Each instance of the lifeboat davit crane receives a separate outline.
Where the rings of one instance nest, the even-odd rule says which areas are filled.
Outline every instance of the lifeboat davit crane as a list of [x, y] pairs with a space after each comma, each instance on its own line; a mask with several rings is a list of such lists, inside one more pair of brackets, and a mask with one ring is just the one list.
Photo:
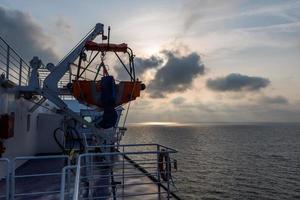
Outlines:
[[[136, 78], [135, 74], [134, 61], [134, 55], [131, 49], [125, 43], [119, 44], [113, 44], [109, 43], [110, 31], [109, 27], [107, 43], [98, 43], [91, 41], [87, 41], [84, 47], [84, 51], [82, 51], [79, 57], [77, 68], [77, 72], [76, 77], [73, 81], [72, 85], [69, 85], [72, 95], [80, 102], [89, 106], [96, 106], [99, 108], [103, 108], [105, 105], [105, 99], [109, 97], [106, 96], [111, 96], [110, 101], [114, 103], [114, 106], [118, 106], [129, 102], [135, 99], [140, 96], [140, 92], [145, 89], [145, 85], [140, 81]], [[108, 71], [104, 63], [104, 56], [109, 52], [114, 53], [128, 74], [129, 80], [125, 81], [118, 81], [119, 83], [115, 84], [113, 77], [109, 75]], [[82, 76], [87, 69], [100, 53], [101, 58], [101, 62], [98, 67], [98, 69], [93, 80], [85, 80], [87, 79], [80, 80]], [[97, 53], [90, 59], [85, 68], [81, 66], [82, 61], [86, 59], [86, 52]], [[126, 66], [118, 54], [119, 53], [126, 53], [128, 56], [128, 66]], [[99, 75], [101, 68], [103, 71], [102, 78], [98, 80]], [[103, 87], [108, 87], [109, 82], [112, 87], [108, 90]]]
[[[107, 104], [108, 99], [111, 103], [109, 106], [117, 107], [118, 106], [136, 99], [136, 98], [140, 96], [140, 92], [145, 89], [145, 85], [135, 77], [134, 56], [132, 51], [127, 44], [110, 44], [110, 27], [108, 30], [108, 36], [104, 36], [104, 24], [98, 23], [57, 65], [49, 63], [45, 66], [50, 72], [43, 82], [43, 86], [39, 85], [38, 69], [42, 67], [42, 62], [38, 57], [34, 57], [30, 62], [31, 69], [31, 73], [28, 86], [20, 86], [16, 89], [19, 94], [25, 96], [39, 95], [42, 97], [37, 104], [38, 105], [47, 100], [51, 101], [67, 115], [90, 128], [96, 132], [98, 128], [92, 122], [88, 122], [73, 111], [66, 104], [60, 97], [62, 93], [62, 89], [58, 87], [58, 84], [65, 74], [71, 71], [71, 67], [77, 59], [78, 60], [77, 73], [74, 80], [67, 86], [69, 93], [77, 99], [81, 103], [91, 106], [95, 106], [99, 109], [103, 109]], [[107, 70], [103, 62], [103, 58], [107, 52], [111, 52], [115, 54], [118, 59], [124, 67], [129, 76], [129, 81], [121, 81], [116, 84], [113, 76], [109, 75]], [[82, 76], [84, 72], [91, 64], [100, 53], [101, 58], [101, 62], [94, 78], [94, 80], [83, 79]], [[86, 62], [86, 52], [97, 52], [84, 68], [81, 66], [82, 62]], [[127, 67], [117, 53], [128, 53], [129, 64]], [[102, 43], [97, 43], [93, 41], [98, 35], [102, 36]], [[102, 78], [98, 79], [101, 67], [103, 71]]]

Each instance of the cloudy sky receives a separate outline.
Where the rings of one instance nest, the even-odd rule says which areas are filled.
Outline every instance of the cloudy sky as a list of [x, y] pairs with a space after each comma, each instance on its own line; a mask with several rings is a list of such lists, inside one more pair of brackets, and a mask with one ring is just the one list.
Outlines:
[[[300, 122], [300, 116], [300, 36], [300, 0], [182, 0], [144, 1], [132, 0], [128, 1], [116, 0], [110, 1], [90, 0], [86, 1], [66, 0], [0, 0], [0, 34], [10, 43], [28, 60], [34, 55], [41, 57], [45, 63], [50, 62], [57, 62], [98, 22], [112, 26], [112, 42], [126, 42], [135, 50], [136, 58], [137, 75], [147, 84], [147, 89], [139, 100], [132, 104], [129, 121], [134, 122], [157, 121], [194, 122]], [[110, 70], [119, 79], [124, 78], [124, 74], [118, 65], [111, 65]]]

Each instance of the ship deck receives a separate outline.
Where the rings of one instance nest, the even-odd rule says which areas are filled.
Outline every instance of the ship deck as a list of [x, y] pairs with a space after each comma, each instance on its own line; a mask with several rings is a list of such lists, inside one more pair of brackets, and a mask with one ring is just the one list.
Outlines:
[[[62, 180], [62, 169], [69, 164], [63, 156], [58, 158], [44, 159], [31, 159], [27, 161], [15, 170], [13, 176], [15, 177], [12, 183], [13, 186], [14, 200], [49, 200], [60, 199], [61, 186]], [[114, 172], [116, 175], [114, 181], [122, 184], [116, 185], [116, 197], [122, 197], [119, 199], [142, 199], [147, 200], [158, 199], [159, 195], [158, 188], [158, 184], [147, 175], [152, 173], [146, 174], [143, 172], [134, 164], [125, 159], [124, 163], [127, 176], [118, 176], [123, 169], [117, 168]], [[3, 178], [0, 182], [0, 191], [6, 191], [6, 182]], [[75, 178], [74, 171], [71, 171], [70, 185], [73, 187]], [[161, 199], [166, 199], [166, 192], [161, 186], [160, 189]], [[113, 199], [112, 193], [110, 191], [110, 198], [94, 198], [97, 199]], [[71, 188], [70, 195], [66, 199], [71, 199], [73, 190]], [[90, 199], [87, 197], [83, 197], [79, 199]], [[4, 195], [0, 200], [5, 199]]]

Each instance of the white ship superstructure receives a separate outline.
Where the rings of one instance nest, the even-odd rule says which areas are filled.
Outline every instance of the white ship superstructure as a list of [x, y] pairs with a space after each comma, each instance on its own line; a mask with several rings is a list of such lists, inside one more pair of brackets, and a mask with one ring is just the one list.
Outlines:
[[[173, 156], [176, 150], [157, 144], [119, 144], [127, 129], [123, 124], [119, 126], [124, 104], [129, 103], [139, 97], [145, 86], [135, 75], [133, 51], [125, 44], [110, 44], [109, 29], [108, 36], [104, 35], [104, 24], [98, 24], [56, 65], [50, 63], [46, 65], [37, 57], [33, 57], [29, 64], [2, 38], [0, 38], [0, 137], [0, 199], [12, 200], [17, 199], [122, 199], [181, 199], [173, 193], [175, 188], [172, 174], [177, 168], [177, 163]], [[103, 59], [107, 53], [114, 53], [128, 74], [129, 80], [116, 82], [113, 76], [109, 74]], [[96, 59], [100, 62], [95, 70], [89, 68]], [[124, 53], [128, 58], [128, 62], [123, 62], [119, 53]], [[101, 38], [101, 43], [92, 42], [97, 36]], [[93, 74], [86, 78], [85, 73]]]

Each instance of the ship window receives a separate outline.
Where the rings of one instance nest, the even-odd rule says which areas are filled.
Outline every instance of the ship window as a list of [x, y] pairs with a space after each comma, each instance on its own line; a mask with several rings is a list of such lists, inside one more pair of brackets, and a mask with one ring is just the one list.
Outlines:
[[84, 119], [89, 122], [92, 122], [92, 120], [91, 116], [84, 116]]
[[30, 118], [31, 120], [31, 116], [29, 113], [27, 116], [27, 128], [26, 129], [28, 133], [30, 130], [30, 120], [31, 122]]
[[[90, 123], [91, 121], [92, 123], [92, 117], [90, 116], [86, 116], [82, 117], [85, 118], [83, 119]], [[83, 128], [87, 128], [87, 126], [85, 125], [83, 125]]]

